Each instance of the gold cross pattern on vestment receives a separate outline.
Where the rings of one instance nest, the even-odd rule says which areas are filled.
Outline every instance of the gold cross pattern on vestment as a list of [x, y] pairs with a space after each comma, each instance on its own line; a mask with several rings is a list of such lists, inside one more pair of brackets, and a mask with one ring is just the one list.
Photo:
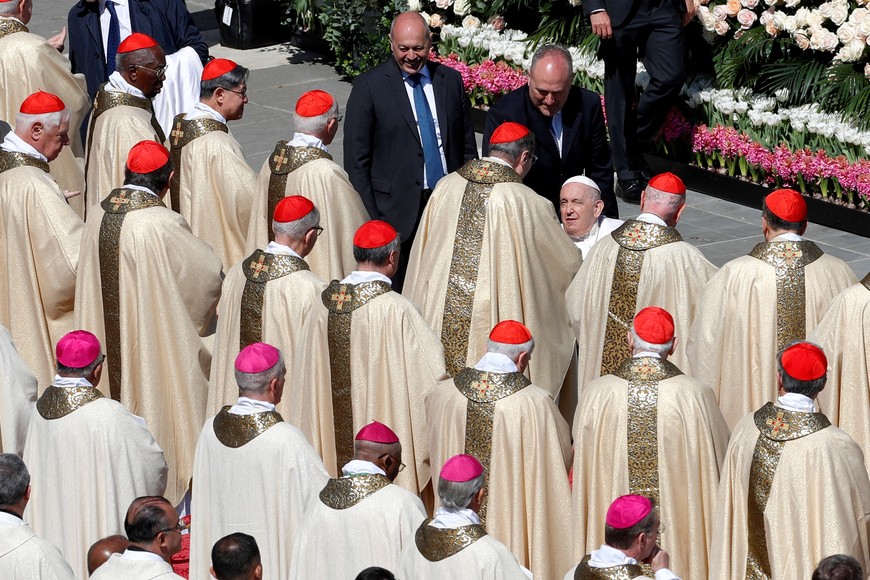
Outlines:
[[790, 427], [788, 423], [782, 419], [784, 415], [782, 411], [780, 411], [775, 418], [768, 419], [766, 422], [767, 425], [772, 427], [772, 435], [778, 435], [780, 430], [784, 431], [788, 431]]
[[654, 368], [646, 361], [644, 361], [634, 367], [633, 370], [637, 373], [645, 377], [649, 376], [654, 372]]
[[784, 260], [790, 265], [794, 263], [797, 260], [802, 257], [802, 251], [799, 247], [790, 245], [784, 248], [779, 252], [777, 254], [780, 258]]
[[254, 271], [253, 278], [257, 279], [261, 273], [268, 273], [269, 267], [264, 264], [265, 260], [265, 254], [261, 254], [257, 262], [254, 262], [249, 265], [250, 269]]
[[337, 293], [333, 293], [331, 296], [331, 300], [337, 302], [337, 310], [343, 310], [344, 304], [352, 299], [352, 296], [346, 292], [347, 291], [343, 288]]
[[115, 196], [111, 197], [109, 201], [114, 204], [113, 210], [117, 211], [121, 205], [128, 205], [131, 201], [129, 198], [123, 197], [123, 193]]
[[493, 387], [488, 381], [488, 374], [483, 374], [480, 379], [472, 382], [471, 387], [478, 391], [480, 395], [483, 395]]
[[285, 156], [285, 149], [282, 148], [279, 155], [273, 155], [273, 159], [275, 164], [275, 171], [280, 170], [284, 164], [290, 160]]
[[184, 136], [184, 132], [182, 126], [182, 122], [178, 121], [175, 126], [171, 134], [171, 138], [173, 139], [173, 145], [176, 146], [179, 144], [181, 140]]
[[626, 231], [627, 236], [635, 241], [640, 241], [646, 238], [645, 233], [640, 224], [634, 224], [631, 228]]

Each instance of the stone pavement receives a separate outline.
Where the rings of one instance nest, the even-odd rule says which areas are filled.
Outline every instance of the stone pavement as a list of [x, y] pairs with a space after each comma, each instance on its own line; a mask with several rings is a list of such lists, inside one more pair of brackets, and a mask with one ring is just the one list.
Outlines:
[[[299, 96], [309, 90], [317, 88], [331, 92], [343, 106], [349, 96], [351, 85], [341, 80], [323, 56], [306, 52], [289, 45], [277, 45], [261, 49], [238, 51], [221, 46], [212, 4], [206, 0], [187, 0], [188, 5], [214, 56], [230, 58], [252, 70], [248, 85], [249, 102], [242, 120], [231, 123], [230, 129], [241, 145], [252, 167], [258, 171], [278, 140], [292, 137], [292, 111]], [[678, 226], [683, 238], [699, 247], [708, 259], [717, 266], [749, 252], [761, 239], [759, 211], [694, 192], [689, 192], [687, 207]], [[817, 243], [824, 251], [847, 261], [860, 279], [870, 270], [870, 239], [810, 223], [806, 236]], [[53, 35], [65, 25], [67, 12], [73, 1], [53, 1], [34, 5], [34, 17], [30, 25], [32, 31], [46, 37]], [[338, 164], [342, 163], [342, 130], [329, 149]], [[638, 213], [637, 206], [624, 205], [620, 200], [621, 217], [632, 217]]]

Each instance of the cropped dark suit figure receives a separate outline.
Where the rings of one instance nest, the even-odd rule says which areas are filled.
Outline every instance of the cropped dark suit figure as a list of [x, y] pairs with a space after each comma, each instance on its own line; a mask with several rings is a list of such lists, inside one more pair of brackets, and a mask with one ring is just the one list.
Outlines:
[[570, 87], [568, 98], [562, 110], [562, 152], [561, 156], [551, 131], [552, 118], [544, 116], [534, 105], [530, 99], [528, 86], [523, 86], [509, 93], [497, 101], [488, 113], [483, 138], [483, 154], [488, 155], [489, 140], [494, 130], [503, 122], [510, 121], [522, 124], [531, 130], [536, 136], [535, 153], [538, 158], [524, 179], [524, 184], [552, 202], [558, 214], [559, 193], [563, 183], [569, 178], [584, 173], [599, 186], [605, 206], [604, 215], [614, 218], [618, 217], [618, 209], [613, 187], [613, 168], [599, 94], [574, 86]]
[[[371, 218], [387, 221], [400, 233], [403, 242], [398, 274], [393, 279], [393, 285], [400, 291], [416, 228], [432, 189], [424, 189], [424, 156], [419, 131], [402, 73], [394, 58], [390, 59], [356, 78], [347, 104], [344, 131], [344, 165], [352, 184], [360, 196]], [[434, 97], [442, 148], [448, 173], [458, 170], [466, 161], [477, 157], [477, 148], [470, 113], [470, 104], [460, 76], [456, 71], [434, 62], [428, 62]]]

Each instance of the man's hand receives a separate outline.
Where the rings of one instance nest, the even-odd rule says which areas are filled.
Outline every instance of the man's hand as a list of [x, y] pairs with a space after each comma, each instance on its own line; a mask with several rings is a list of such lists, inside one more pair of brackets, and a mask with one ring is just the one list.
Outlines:
[[[602, 10], [594, 13], [590, 15], [590, 21], [593, 33], [603, 39], [610, 39], [612, 36], [612, 31], [610, 18], [606, 11]], [[694, 0], [686, 0], [690, 2]]]
[[48, 44], [54, 48], [61, 52], [64, 50], [64, 45], [67, 33], [67, 29], [65, 25], [60, 32], [56, 35], [48, 39], [47, 40]]
[[695, 0], [685, 0], [686, 12], [682, 14], [682, 25], [685, 26], [689, 24], [694, 18], [696, 13], [696, 5]]
[[68, 200], [79, 195], [81, 195], [81, 191], [74, 191], [64, 190], [63, 193], [64, 197]]
[[653, 551], [650, 561], [650, 565], [653, 572], [657, 572], [662, 569], [669, 567], [669, 554], [657, 546], [656, 546]]

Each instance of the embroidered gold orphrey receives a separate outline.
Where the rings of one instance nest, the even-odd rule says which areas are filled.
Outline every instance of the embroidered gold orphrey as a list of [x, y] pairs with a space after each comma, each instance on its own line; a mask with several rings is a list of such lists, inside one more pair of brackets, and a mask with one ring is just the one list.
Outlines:
[[522, 178], [511, 168], [491, 161], [471, 160], [458, 170], [459, 175], [468, 181], [460, 205], [447, 286], [441, 333], [441, 341], [445, 350], [446, 370], [451, 376], [455, 376], [466, 366], [466, 362], [474, 300], [486, 219], [486, 209], [490, 195], [496, 183], [520, 183]]
[[319, 159], [327, 159], [332, 160], [332, 156], [327, 152], [315, 147], [302, 146], [298, 147], [290, 146], [287, 141], [279, 141], [268, 161], [271, 173], [268, 186], [267, 209], [266, 215], [268, 236], [269, 241], [274, 241], [274, 235], [271, 226], [276, 206], [285, 195], [286, 185], [288, 174], [297, 169], [306, 163]]
[[458, 553], [487, 534], [483, 526], [477, 524], [452, 528], [437, 528], [429, 525], [432, 519], [426, 519], [420, 526], [415, 535], [415, 543], [418, 550], [424, 558], [431, 562], [441, 561]]
[[379, 474], [361, 474], [335, 479], [330, 479], [319, 495], [320, 501], [326, 506], [336, 510], [343, 510], [351, 507], [392, 483], [388, 478]]
[[224, 406], [220, 412], [216, 415], [213, 421], [213, 430], [219, 442], [227, 447], [236, 448], [241, 447], [283, 420], [282, 416], [278, 412], [269, 411], [245, 415], [236, 415], [229, 412], [231, 406]]
[[[472, 455], [478, 459], [484, 468], [485, 477], [487, 482], [491, 463], [493, 424], [496, 402], [521, 390], [531, 384], [530, 380], [519, 372], [493, 373], [464, 367], [455, 377], [454, 382], [457, 388], [467, 399], [467, 411], [464, 453]], [[485, 525], [488, 501], [488, 495], [485, 491], [478, 513], [481, 523]]]
[[112, 191], [100, 204], [105, 212], [101, 221], [99, 233], [99, 255], [106, 351], [107, 356], [110, 393], [112, 399], [121, 401], [122, 360], [120, 325], [120, 266], [119, 249], [121, 232], [124, 219], [128, 212], [164, 205], [158, 197], [147, 192], [130, 189], [120, 188]]
[[631, 580], [644, 574], [642, 568], [637, 565], [621, 565], [604, 568], [597, 568], [591, 567], [588, 563], [592, 555], [586, 555], [581, 561], [575, 571], [574, 580]]
[[170, 134], [170, 145], [174, 171], [170, 184], [171, 209], [180, 214], [180, 192], [182, 165], [182, 151], [184, 147], [194, 140], [214, 131], [228, 132], [227, 125], [211, 118], [202, 118], [190, 120], [185, 120], [185, 114], [176, 115], [173, 124], [173, 129]]
[[50, 173], [50, 168], [48, 163], [36, 157], [22, 153], [0, 150], [0, 173], [19, 167], [26, 166], [31, 166], [40, 169], [46, 173]]
[[611, 374], [615, 372], [626, 358], [630, 356], [625, 338], [626, 332], [630, 327], [637, 309], [637, 294], [645, 251], [682, 240], [680, 235], [674, 228], [633, 220], [629, 220], [610, 234], [619, 246], [611, 284], [611, 288], [602, 354], [601, 375]]
[[62, 387], [49, 386], [37, 402], [36, 407], [37, 411], [44, 419], [51, 420], [63, 417], [93, 401], [104, 398], [101, 392], [95, 387]]
[[781, 350], [794, 340], [804, 339], [806, 335], [806, 312], [805, 267], [823, 255], [822, 250], [812, 242], [804, 240], [799, 242], [785, 241], [760, 243], [753, 248], [749, 255], [774, 267], [776, 280], [777, 350]]
[[614, 375], [628, 381], [627, 392], [628, 398], [627, 437], [629, 488], [629, 494], [639, 494], [659, 500], [659, 463], [657, 437], [657, 406], [659, 382], [683, 374], [674, 364], [655, 357], [638, 357], [626, 359]]
[[17, 20], [9, 18], [0, 19], [0, 38], [19, 32], [29, 32], [29, 29], [22, 23]]
[[769, 402], [754, 414], [754, 422], [760, 432], [754, 451], [750, 472], [747, 516], [748, 524], [748, 547], [746, 567], [746, 580], [767, 580], [772, 576], [764, 524], [764, 511], [771, 489], [777, 466], [786, 442], [807, 436], [830, 426], [830, 421], [821, 413], [808, 413], [794, 412], [779, 408]]
[[240, 350], [251, 344], [262, 340], [262, 321], [264, 297], [267, 283], [299, 271], [309, 270], [307, 263], [302, 259], [295, 256], [270, 254], [258, 249], [242, 262], [242, 271], [246, 279], [241, 301], [239, 345]]
[[323, 292], [321, 297], [324, 305], [328, 310], [328, 340], [332, 396], [332, 406], [337, 465], [337, 470], [340, 474], [342, 466], [353, 458], [353, 413], [351, 392], [352, 388], [351, 357], [351, 325], [353, 312], [378, 296], [391, 291], [391, 285], [382, 281], [365, 282], [357, 285], [341, 283], [334, 279]]

